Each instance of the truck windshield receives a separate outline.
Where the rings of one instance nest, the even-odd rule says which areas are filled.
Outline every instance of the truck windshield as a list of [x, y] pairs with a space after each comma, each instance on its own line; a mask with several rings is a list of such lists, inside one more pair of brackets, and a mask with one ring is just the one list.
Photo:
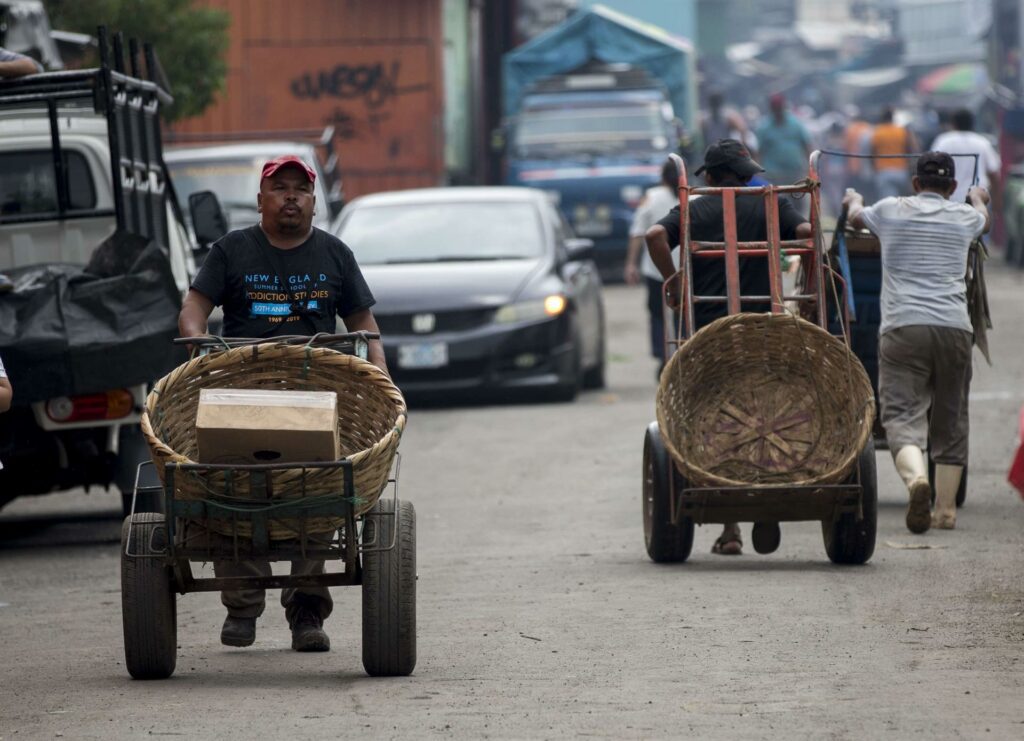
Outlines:
[[[6, 216], [25, 216], [53, 214], [59, 210], [52, 149], [38, 150], [0, 152], [0, 221]], [[64, 150], [64, 159], [68, 180], [69, 209], [74, 210], [86, 210], [95, 208], [97, 200], [96, 189], [85, 157], [79, 152]]]
[[356, 207], [342, 222], [338, 235], [352, 250], [361, 265], [472, 261], [533, 258], [541, 255], [543, 250], [543, 234], [536, 208], [530, 203], [444, 201], [425, 203]]
[[189, 195], [194, 192], [210, 190], [216, 193], [223, 207], [228, 210], [256, 210], [256, 196], [259, 190], [259, 176], [262, 162], [249, 158], [231, 160], [180, 160], [167, 163], [177, 193], [182, 202], [183, 210], [187, 212]]
[[519, 119], [514, 144], [518, 157], [548, 157], [571, 153], [611, 154], [638, 149], [665, 149], [668, 145], [667, 131], [660, 104], [653, 102], [624, 106], [608, 106], [546, 107], [525, 110]]

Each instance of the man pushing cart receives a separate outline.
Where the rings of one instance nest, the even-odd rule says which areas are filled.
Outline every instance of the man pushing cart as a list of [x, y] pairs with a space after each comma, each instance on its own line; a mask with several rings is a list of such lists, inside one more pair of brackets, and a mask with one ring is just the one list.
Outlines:
[[[779, 546], [781, 520], [821, 520], [828, 557], [838, 563], [864, 563], [874, 551], [876, 510], [874, 451], [870, 436], [874, 407], [872, 389], [862, 366], [849, 350], [839, 277], [825, 262], [816, 176], [792, 186], [746, 187], [751, 177], [761, 169], [740, 142], [723, 139], [708, 148], [702, 168], [708, 188], [689, 188], [683, 164], [678, 158], [680, 205], [645, 235], [650, 255], [665, 279], [665, 304], [683, 312], [670, 346], [678, 347], [662, 374], [657, 401], [658, 421], [649, 427], [645, 441], [643, 513], [648, 554], [656, 561], [684, 561], [691, 550], [694, 524], [718, 522], [725, 525], [712, 550], [716, 554], [735, 555], [743, 551], [738, 521], [754, 521], [752, 539], [756, 551], [769, 554]], [[781, 262], [784, 254], [801, 256], [805, 280], [795, 295], [783, 295]], [[810, 199], [811, 222], [802, 219], [789, 202], [790, 196]], [[830, 314], [839, 313], [841, 338], [828, 334]], [[677, 272], [669, 255], [680, 244], [682, 268]], [[793, 303], [816, 325], [786, 311]]]

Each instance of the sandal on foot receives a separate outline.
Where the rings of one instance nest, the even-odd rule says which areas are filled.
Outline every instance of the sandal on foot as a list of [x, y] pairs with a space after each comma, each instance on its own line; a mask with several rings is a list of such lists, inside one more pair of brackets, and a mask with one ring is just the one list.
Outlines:
[[738, 533], [722, 533], [715, 541], [711, 550], [712, 554], [723, 555], [742, 555], [742, 541]]

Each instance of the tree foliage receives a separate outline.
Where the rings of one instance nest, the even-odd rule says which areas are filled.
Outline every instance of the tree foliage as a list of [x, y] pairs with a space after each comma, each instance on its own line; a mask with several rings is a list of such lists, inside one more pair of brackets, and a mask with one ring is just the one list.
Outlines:
[[212, 103], [217, 92], [223, 88], [227, 69], [225, 59], [228, 44], [229, 14], [221, 10], [197, 7], [194, 0], [45, 0], [52, 28], [95, 35], [99, 25], [106, 25], [111, 32], [122, 32], [126, 40], [132, 38], [150, 42], [154, 47], [169, 81], [175, 104], [164, 110], [164, 118], [172, 121], [200, 114]]

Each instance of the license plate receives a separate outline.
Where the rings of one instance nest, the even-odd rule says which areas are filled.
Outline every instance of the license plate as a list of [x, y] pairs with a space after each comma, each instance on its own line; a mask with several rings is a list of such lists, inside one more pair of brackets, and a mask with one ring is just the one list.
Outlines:
[[575, 227], [575, 231], [578, 236], [585, 237], [589, 237], [606, 236], [612, 232], [612, 226], [611, 222], [603, 221], [581, 221], [576, 223]]
[[448, 344], [443, 342], [436, 342], [432, 343], [422, 343], [398, 346], [398, 367], [408, 369], [440, 368], [448, 364]]

